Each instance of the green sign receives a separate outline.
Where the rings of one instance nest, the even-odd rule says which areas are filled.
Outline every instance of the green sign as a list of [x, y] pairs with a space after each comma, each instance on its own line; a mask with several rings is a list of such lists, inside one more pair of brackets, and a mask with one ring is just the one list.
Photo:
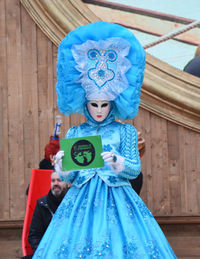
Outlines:
[[62, 159], [62, 167], [63, 171], [68, 171], [85, 169], [94, 168], [104, 167], [104, 161], [100, 155], [103, 151], [102, 147], [101, 136], [97, 135], [99, 136], [92, 136], [76, 138], [62, 139], [60, 140], [60, 144], [61, 150], [64, 150], [64, 156]]

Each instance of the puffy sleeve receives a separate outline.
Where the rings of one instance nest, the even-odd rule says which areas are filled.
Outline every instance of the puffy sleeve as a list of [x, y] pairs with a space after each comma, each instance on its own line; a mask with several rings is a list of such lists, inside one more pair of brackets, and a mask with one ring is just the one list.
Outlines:
[[[62, 181], [69, 183], [69, 182], [72, 183], [76, 175], [77, 171], [63, 171], [58, 169], [58, 170], [55, 171], [58, 173], [59, 177], [61, 180]], [[78, 127], [74, 126], [68, 130], [65, 136], [66, 140], [68, 138], [72, 138], [77, 137], [77, 128]]]
[[124, 166], [123, 171], [119, 173], [122, 176], [129, 179], [133, 179], [137, 177], [141, 171], [141, 163], [139, 155], [138, 145], [137, 136], [137, 131], [135, 127], [130, 124], [126, 123], [121, 126], [120, 135], [120, 153], [124, 158]]

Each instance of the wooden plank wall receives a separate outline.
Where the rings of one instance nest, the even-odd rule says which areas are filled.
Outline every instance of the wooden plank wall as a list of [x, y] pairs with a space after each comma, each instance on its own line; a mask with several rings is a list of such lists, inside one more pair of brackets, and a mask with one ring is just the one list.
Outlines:
[[[52, 44], [36, 25], [32, 20], [18, 0], [1, 0], [0, 5], [0, 79], [1, 98], [0, 109], [0, 118], [2, 122], [0, 128], [1, 139], [0, 152], [1, 156], [0, 191], [0, 220], [18, 220], [23, 219], [25, 210], [26, 201], [25, 190], [28, 185], [32, 168], [38, 168], [39, 162], [44, 157], [44, 148], [54, 130], [55, 121], [55, 117], [59, 112], [56, 105], [56, 93], [55, 89], [56, 79], [56, 67], [57, 47]], [[64, 120], [63, 127], [64, 132], [72, 125], [79, 124], [84, 121], [83, 117], [75, 115]]]
[[146, 149], [145, 154], [142, 159], [142, 170], [144, 174], [144, 184], [141, 196], [155, 216], [200, 216], [200, 201], [198, 191], [200, 187], [200, 162], [199, 157], [200, 135], [197, 133], [159, 117], [142, 109], [141, 108], [139, 114], [134, 123], [137, 129], [141, 131], [146, 141]]
[[[9, 221], [18, 221], [23, 220], [25, 211], [26, 201], [25, 191], [28, 185], [32, 168], [38, 168], [39, 162], [44, 156], [44, 147], [53, 131], [55, 123], [55, 117], [59, 112], [56, 105], [56, 94], [55, 90], [56, 78], [56, 64], [57, 48], [41, 31], [32, 20], [18, 0], [0, 0], [0, 7], [0, 121], [0, 155], [1, 159], [0, 168], [0, 222]], [[171, 217], [200, 216], [200, 203], [198, 190], [200, 189], [200, 161], [199, 156], [200, 138], [199, 134], [161, 118], [141, 108], [139, 114], [135, 120], [131, 121], [142, 134], [146, 141], [146, 152], [142, 159], [142, 169], [144, 176], [144, 183], [141, 196], [154, 215], [160, 217]], [[64, 118], [61, 135], [63, 138], [67, 129], [73, 125], [78, 125], [85, 120], [83, 116], [74, 115]], [[175, 233], [171, 239], [174, 240]]]

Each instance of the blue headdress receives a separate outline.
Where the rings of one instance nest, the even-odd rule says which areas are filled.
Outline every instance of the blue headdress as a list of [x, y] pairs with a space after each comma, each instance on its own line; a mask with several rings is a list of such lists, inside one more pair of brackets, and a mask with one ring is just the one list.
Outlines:
[[66, 115], [74, 113], [83, 113], [86, 100], [105, 100], [112, 101], [116, 118], [121, 119], [131, 119], [137, 115], [140, 99], [140, 91], [143, 80], [145, 64], [145, 51], [132, 32], [120, 25], [100, 21], [95, 23], [91, 23], [80, 27], [69, 33], [61, 42], [58, 49], [57, 74], [57, 86], [56, 84], [58, 106], [61, 112]]

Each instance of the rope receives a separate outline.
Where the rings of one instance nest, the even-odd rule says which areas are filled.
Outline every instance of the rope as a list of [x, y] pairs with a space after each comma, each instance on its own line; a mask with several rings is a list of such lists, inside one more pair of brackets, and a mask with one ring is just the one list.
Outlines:
[[160, 37], [160, 38], [154, 41], [143, 46], [145, 50], [146, 49], [152, 47], [158, 44], [168, 40], [187, 31], [192, 29], [196, 27], [200, 24], [200, 21], [195, 21], [191, 23], [176, 30]]

